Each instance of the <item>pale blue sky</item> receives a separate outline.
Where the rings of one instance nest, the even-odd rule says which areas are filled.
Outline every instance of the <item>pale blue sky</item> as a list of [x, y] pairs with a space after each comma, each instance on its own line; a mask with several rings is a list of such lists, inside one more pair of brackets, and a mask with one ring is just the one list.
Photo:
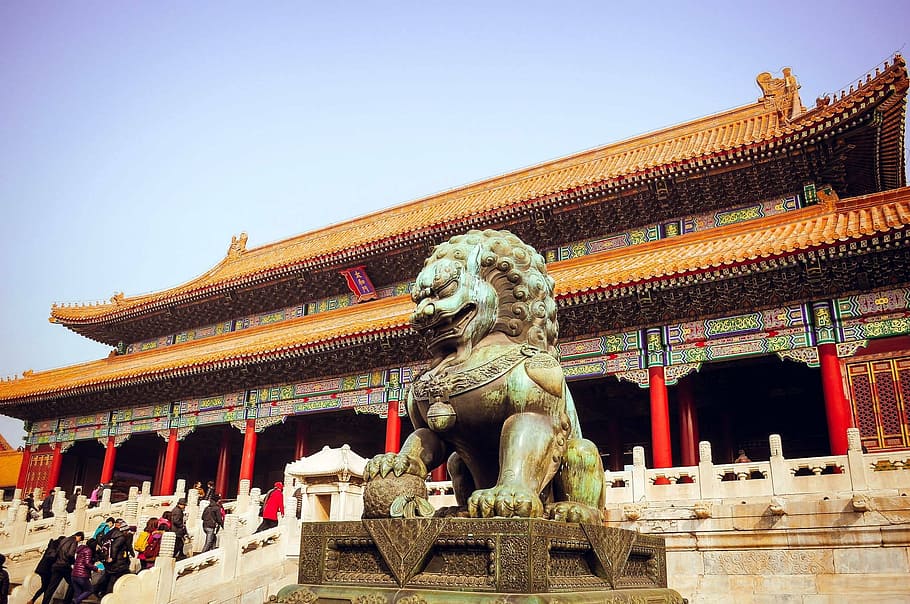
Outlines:
[[[109, 349], [47, 322], [51, 303], [106, 299], [119, 290], [131, 295], [174, 286], [207, 270], [224, 256], [232, 235], [247, 230], [250, 248], [486, 177], [751, 102], [759, 96], [755, 75], [790, 65], [801, 82], [804, 104], [811, 106], [818, 95], [845, 87], [907, 44], [910, 4], [906, 2], [499, 2], [272, 2], [256, 4], [229, 2], [154, 3], [7, 1], [0, 4], [0, 317], [0, 377], [106, 357]], [[13, 445], [22, 442], [19, 423], [0, 418], [0, 431]]]

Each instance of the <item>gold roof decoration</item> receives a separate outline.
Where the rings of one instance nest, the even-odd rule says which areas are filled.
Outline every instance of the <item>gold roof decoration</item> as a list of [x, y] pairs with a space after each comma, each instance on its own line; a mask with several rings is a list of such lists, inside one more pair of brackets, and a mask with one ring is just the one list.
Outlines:
[[[855, 241], [910, 227], [910, 186], [879, 193], [841, 200], [822, 188], [823, 203], [802, 209], [745, 222], [549, 264], [548, 271], [555, 280], [558, 300], [736, 265], [742, 265], [850, 241]], [[0, 403], [73, 395], [137, 382], [164, 380], [189, 373], [315, 351], [321, 351], [383, 333], [409, 329], [409, 317], [414, 307], [409, 296], [403, 295], [300, 318], [145, 352], [111, 357], [79, 365], [35, 373], [26, 378], [0, 383]]]
[[892, 64], [826, 104], [806, 112], [798, 96], [798, 84], [788, 67], [780, 79], [764, 73], [757, 78], [764, 95], [758, 101], [744, 106], [443, 192], [261, 247], [246, 250], [246, 234], [234, 238], [224, 260], [200, 276], [174, 288], [91, 306], [56, 305], [51, 308], [51, 321], [73, 326], [117, 321], [171, 305], [196, 300], [228, 287], [278, 277], [293, 270], [342, 264], [362, 251], [431, 232], [434, 228], [519, 207], [545, 203], [567, 193], [599, 186], [630, 187], [652, 176], [729, 160], [739, 161], [746, 152], [772, 150], [791, 144], [800, 136], [814, 136], [837, 128], [838, 123], [855, 114], [859, 105], [895, 89], [903, 94], [907, 88], [906, 62], [897, 54]]
[[807, 111], [802, 103], [798, 91], [800, 87], [789, 66], [782, 69], [783, 78], [773, 78], [769, 72], [763, 72], [757, 76], [756, 81], [764, 94], [759, 100], [768, 106], [774, 108], [783, 119], [788, 123]]

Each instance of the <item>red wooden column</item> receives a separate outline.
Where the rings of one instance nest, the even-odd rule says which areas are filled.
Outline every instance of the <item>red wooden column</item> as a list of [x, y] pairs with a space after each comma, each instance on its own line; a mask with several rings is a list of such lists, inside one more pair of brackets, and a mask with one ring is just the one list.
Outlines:
[[247, 480], [252, 481], [255, 459], [257, 437], [255, 427], [255, 419], [247, 419], [242, 454], [239, 480]]
[[828, 343], [818, 345], [819, 359], [831, 454], [836, 455], [845, 455], [848, 447], [846, 431], [852, 426], [852, 411], [844, 392], [841, 366], [837, 356], [836, 344]]
[[225, 496], [228, 488], [228, 480], [230, 469], [230, 435], [231, 426], [225, 426], [222, 431], [221, 441], [219, 451], [217, 466], [215, 484], [215, 491], [220, 495]]
[[386, 427], [385, 452], [390, 453], [399, 453], [401, 444], [400, 440], [401, 424], [399, 414], [399, 400], [390, 400], [388, 403], [388, 409]]
[[695, 409], [694, 390], [691, 378], [684, 378], [679, 381], [677, 389], [679, 408], [681, 465], [686, 466], [693, 466], [698, 464], [698, 449], [699, 435], [697, 417]]
[[109, 436], [107, 442], [101, 475], [100, 482], [107, 483], [111, 481], [113, 477], [116, 454], [115, 437], [113, 436]]
[[162, 493], [162, 480], [165, 462], [166, 452], [166, 443], [164, 443], [159, 446], [158, 450], [156, 468], [154, 478], [154, 482], [153, 495], [160, 496]]
[[60, 443], [58, 442], [54, 444], [53, 449], [51, 465], [49, 471], [45, 493], [49, 492], [55, 488], [59, 480], [60, 471], [62, 463], [62, 455]]
[[24, 490], [26, 483], [28, 473], [31, 459], [31, 448], [26, 444], [23, 449], [22, 462], [21, 460], [20, 470], [15, 488]]
[[176, 469], [179, 446], [179, 442], [176, 428], [171, 428], [169, 432], [161, 483], [160, 495], [173, 495], [175, 487]]
[[821, 375], [831, 453], [835, 455], [844, 455], [848, 449], [846, 431], [852, 424], [852, 412], [844, 392], [842, 373], [836, 350], [837, 328], [837, 318], [834, 312], [835, 306], [829, 301], [812, 302], [813, 317]]
[[447, 480], [447, 471], [446, 464], [444, 463], [438, 466], [432, 470], [431, 475], [431, 480], [437, 482], [441, 482]]
[[296, 425], [296, 435], [294, 459], [299, 460], [307, 455], [307, 439], [309, 426], [307, 420], [303, 418], [298, 418]]
[[672, 459], [669, 420], [668, 393], [665, 381], [664, 366], [653, 366], [648, 368], [649, 374], [649, 384], [652, 446], [652, 453], [654, 468], [666, 468], [672, 466]]

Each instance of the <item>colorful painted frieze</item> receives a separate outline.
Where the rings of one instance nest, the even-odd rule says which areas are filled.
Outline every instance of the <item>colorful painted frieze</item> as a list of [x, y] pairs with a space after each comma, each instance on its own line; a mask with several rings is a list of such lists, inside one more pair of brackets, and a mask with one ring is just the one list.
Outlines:
[[799, 194], [795, 193], [787, 196], [765, 200], [723, 211], [700, 214], [675, 221], [651, 225], [622, 233], [616, 233], [600, 238], [576, 242], [553, 249], [542, 251], [547, 262], [560, 261], [632, 246], [693, 232], [726, 226], [795, 210], [802, 206]]

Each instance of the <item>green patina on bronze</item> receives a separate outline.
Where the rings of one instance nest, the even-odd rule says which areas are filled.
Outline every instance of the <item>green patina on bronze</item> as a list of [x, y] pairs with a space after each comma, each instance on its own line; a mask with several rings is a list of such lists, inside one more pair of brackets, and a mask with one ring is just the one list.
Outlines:
[[378, 455], [367, 464], [364, 518], [389, 517], [388, 503], [400, 495], [414, 498], [422, 495], [396, 479], [409, 474], [424, 479], [428, 469], [446, 462], [459, 508], [443, 512], [479, 518], [506, 517], [542, 517], [573, 522], [600, 523], [604, 497], [603, 468], [596, 446], [582, 436], [574, 404], [556, 355], [558, 328], [552, 278], [547, 275], [544, 257], [509, 232], [489, 230], [468, 232], [436, 247], [418, 275], [412, 297], [417, 306], [411, 318], [412, 327], [425, 336], [432, 359], [430, 368], [415, 380], [407, 395], [408, 414], [416, 430], [407, 437], [399, 453]]

